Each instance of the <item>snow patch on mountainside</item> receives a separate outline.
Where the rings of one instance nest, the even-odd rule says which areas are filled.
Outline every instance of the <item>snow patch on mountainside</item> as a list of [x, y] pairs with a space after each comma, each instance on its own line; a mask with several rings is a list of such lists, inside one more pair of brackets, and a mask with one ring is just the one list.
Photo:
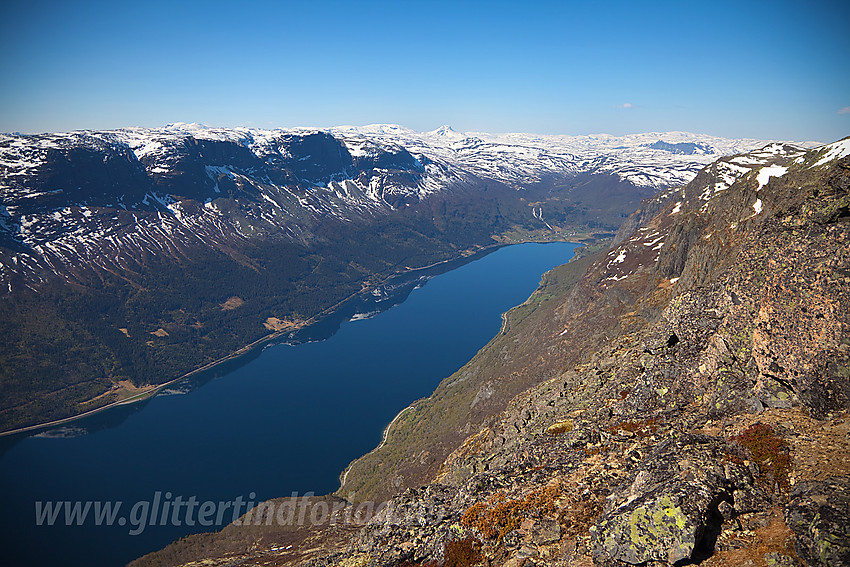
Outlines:
[[811, 167], [816, 167], [824, 165], [830, 162], [850, 155], [850, 138], [847, 138], [824, 146], [823, 148], [827, 152]]
[[771, 165], [760, 169], [756, 179], [758, 183], [757, 191], [761, 190], [768, 182], [771, 177], [782, 177], [788, 170], [789, 168], [778, 165]]

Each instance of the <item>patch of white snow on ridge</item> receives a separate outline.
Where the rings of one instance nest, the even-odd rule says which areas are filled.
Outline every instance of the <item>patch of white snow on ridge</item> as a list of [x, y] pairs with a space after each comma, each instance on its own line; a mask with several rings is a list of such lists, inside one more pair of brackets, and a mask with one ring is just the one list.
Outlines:
[[141, 140], [141, 145], [131, 148], [137, 159], [141, 160], [143, 158], [149, 155], [158, 153], [162, 151], [163, 147], [162, 143], [156, 140]]
[[353, 157], [370, 157], [377, 154], [377, 147], [364, 138], [343, 138], [342, 141], [349, 153]]
[[753, 216], [757, 215], [761, 213], [763, 209], [763, 207], [761, 199], [757, 199], [757, 201], [753, 204], [753, 208], [755, 212]]
[[671, 210], [671, 214], [675, 214], [680, 212], [681, 211], [682, 201], [680, 201], [676, 203], [672, 211]]
[[760, 168], [757, 178], [758, 186], [756, 190], [757, 191], [761, 190], [769, 181], [771, 177], [782, 177], [789, 169], [786, 167], [775, 165]]
[[718, 161], [716, 167], [716, 175], [721, 178], [712, 186], [706, 189], [699, 197], [702, 200], [709, 200], [715, 194], [725, 190], [732, 186], [737, 180], [750, 172], [751, 168], [724, 161]]
[[819, 160], [811, 167], [817, 167], [838, 159], [840, 159], [850, 154], [850, 138], [849, 138], [830, 144], [823, 147], [827, 149], [827, 153]]
[[648, 242], [644, 242], [643, 245], [648, 247], [655, 246], [659, 241], [663, 240], [664, 236], [665, 235], [660, 235], [662, 236], [659, 236], [653, 240]]
[[758, 153], [767, 154], [773, 154], [778, 155], [786, 152], [784, 145], [780, 143], [773, 143], [760, 149]]
[[761, 160], [755, 159], [750, 156], [739, 156], [729, 160], [739, 165], [762, 165], [764, 162]]
[[261, 192], [260, 194], [262, 198], [272, 204], [274, 207], [281, 208], [280, 204], [278, 203], [273, 199], [265, 193]]

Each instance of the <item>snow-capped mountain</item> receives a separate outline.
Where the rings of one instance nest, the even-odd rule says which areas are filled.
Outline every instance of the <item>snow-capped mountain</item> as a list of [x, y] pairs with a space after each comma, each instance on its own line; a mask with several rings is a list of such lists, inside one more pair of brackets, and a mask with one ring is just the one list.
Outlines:
[[[741, 228], [754, 219], [762, 219], [784, 204], [764, 199], [763, 189], [774, 179], [782, 178], [794, 167], [815, 174], [850, 154], [850, 137], [837, 142], [820, 147], [816, 153], [808, 153], [801, 145], [773, 143], [748, 153], [720, 158], [702, 170], [690, 184], [665, 191], [654, 199], [655, 203], [648, 208], [658, 214], [652, 223], [640, 227], [609, 252], [601, 282], [615, 282], [629, 278], [642, 266], [651, 265], [663, 258], [662, 250], [668, 250], [672, 230], [682, 230], [675, 222], [683, 215], [696, 213], [712, 219], [715, 224], [713, 229], [705, 230], [700, 238], [705, 241], [713, 241], [719, 246], [735, 241]], [[685, 244], [679, 243], [680, 251], [665, 254], [667, 263], [659, 272], [664, 276], [671, 277], [671, 284], [678, 282], [690, 241], [684, 237]]]
[[[394, 125], [313, 129], [263, 130], [244, 128], [216, 128], [178, 123], [163, 128], [0, 136], [0, 288], [11, 293], [14, 273], [37, 282], [50, 271], [71, 279], [81, 269], [125, 270], [145, 253], [177, 257], [185, 247], [199, 245], [225, 250], [234, 241], [263, 237], [306, 243], [321, 237], [315, 228], [325, 221], [360, 222], [425, 201], [431, 195], [470, 191], [494, 181], [519, 190], [584, 174], [610, 174], [639, 188], [656, 190], [689, 182], [704, 165], [720, 157], [764, 146], [764, 141], [734, 140], [682, 133], [646, 134], [623, 136], [547, 136], [523, 134], [458, 133], [446, 126], [424, 134]], [[526, 213], [547, 225], [542, 206]]]
[[611, 173], [638, 186], [658, 189], [688, 183], [701, 168], [721, 156], [737, 154], [761, 147], [766, 141], [751, 139], [732, 140], [711, 136], [678, 132], [638, 134], [622, 136], [600, 135], [570, 136], [519, 134], [458, 133], [447, 125], [430, 132], [420, 133], [395, 125], [372, 125], [361, 127], [342, 127], [331, 129], [332, 134], [344, 137], [361, 136], [400, 144], [412, 151], [438, 156], [448, 162], [480, 176], [518, 185], [538, 182], [548, 174], [591, 172]]
[[65, 277], [82, 266], [96, 266], [105, 270], [126, 269], [142, 253], [175, 256], [186, 246], [229, 247], [232, 242], [260, 236], [306, 242], [315, 237], [311, 228], [328, 218], [351, 222], [403, 206], [408, 201], [418, 202], [429, 192], [445, 186], [452, 176], [442, 176], [440, 184], [432, 181], [440, 172], [422, 163], [398, 145], [351, 144], [352, 152], [335, 137], [320, 131], [255, 131], [243, 129], [224, 130], [174, 124], [165, 128], [0, 137], [0, 195], [0, 233], [3, 288], [10, 288], [9, 274], [21, 273], [40, 280], [40, 272], [55, 272]]

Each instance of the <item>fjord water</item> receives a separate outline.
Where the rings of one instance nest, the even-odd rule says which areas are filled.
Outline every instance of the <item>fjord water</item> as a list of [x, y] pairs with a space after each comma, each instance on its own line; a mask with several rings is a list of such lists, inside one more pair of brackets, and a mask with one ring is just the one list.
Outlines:
[[[376, 447], [386, 424], [413, 400], [429, 395], [440, 381], [463, 365], [500, 330], [500, 314], [525, 300], [537, 286], [542, 273], [570, 259], [577, 244], [551, 243], [508, 246], [437, 277], [412, 292], [402, 304], [370, 319], [346, 322], [327, 340], [296, 345], [275, 345], [189, 392], [176, 388], [139, 405], [107, 411], [53, 432], [16, 440], [2, 440], [0, 460], [0, 489], [3, 495], [0, 526], [4, 563], [14, 565], [114, 566], [160, 548], [183, 535], [222, 528], [180, 525], [150, 525], [139, 532], [129, 513], [137, 503], [167, 497], [208, 501], [261, 500], [298, 493], [328, 494], [339, 488], [338, 476], [350, 461]], [[66, 525], [64, 508], [53, 526], [36, 525], [36, 502], [70, 502], [122, 502], [113, 526], [95, 525], [93, 506], [83, 525]]]

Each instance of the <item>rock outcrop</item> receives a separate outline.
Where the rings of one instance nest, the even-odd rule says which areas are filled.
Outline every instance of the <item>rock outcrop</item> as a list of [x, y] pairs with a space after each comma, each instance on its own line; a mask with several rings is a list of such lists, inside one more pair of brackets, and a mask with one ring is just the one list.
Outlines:
[[819, 481], [806, 482], [797, 485], [790, 495], [791, 500], [785, 509], [785, 518], [788, 525], [795, 534], [796, 541], [795, 548], [799, 556], [809, 565], [850, 565], [850, 474]]
[[591, 528], [594, 545], [594, 555], [600, 564], [609, 560], [637, 565], [652, 560], [672, 563], [691, 558], [700, 544], [709, 536], [708, 531], [721, 502], [733, 502], [733, 490], [751, 489], [752, 480], [748, 470], [740, 465], [722, 466], [722, 446], [711, 436], [687, 435], [660, 443], [640, 466], [628, 490], [613, 495], [596, 525]]

